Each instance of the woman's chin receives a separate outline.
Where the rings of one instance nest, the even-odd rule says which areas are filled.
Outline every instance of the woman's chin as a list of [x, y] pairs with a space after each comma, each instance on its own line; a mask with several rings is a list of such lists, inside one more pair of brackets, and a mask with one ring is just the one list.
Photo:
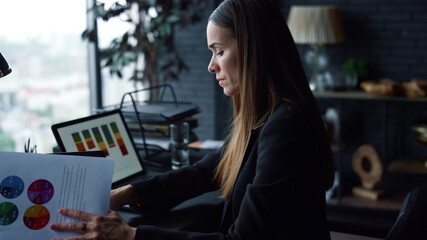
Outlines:
[[238, 94], [239, 91], [234, 89], [224, 88], [223, 91], [225, 95], [230, 97]]
[[223, 91], [226, 96], [230, 97], [234, 95], [232, 92], [228, 91], [225, 89], [223, 90], [225, 91]]

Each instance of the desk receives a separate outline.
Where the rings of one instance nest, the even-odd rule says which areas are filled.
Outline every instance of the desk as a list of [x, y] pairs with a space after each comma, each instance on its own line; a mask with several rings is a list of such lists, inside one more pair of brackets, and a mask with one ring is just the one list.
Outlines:
[[218, 192], [209, 192], [186, 201], [178, 205], [167, 212], [154, 216], [144, 216], [138, 213], [133, 212], [129, 209], [124, 208], [117, 211], [123, 218], [127, 222], [134, 227], [141, 225], [152, 225], [172, 230], [205, 232], [212, 232], [217, 230], [214, 223], [220, 222], [223, 210], [223, 200], [219, 196]]
[[360, 235], [349, 234], [336, 232], [331, 232], [331, 240], [381, 240], [381, 238], [373, 238]]
[[[153, 225], [168, 229], [174, 230], [208, 232], [215, 231], [214, 226], [211, 222], [219, 222], [222, 214], [223, 200], [218, 197], [218, 192], [210, 192], [186, 201], [178, 205], [166, 213], [148, 217], [142, 215], [125, 208], [118, 210], [119, 214], [132, 226], [145, 225]], [[332, 202], [328, 202], [327, 207], [327, 220], [334, 237], [333, 239], [344, 239], [344, 235], [349, 234], [369, 237], [374, 238], [384, 238], [396, 219], [398, 214], [398, 209], [379, 209], [346, 204], [342, 200], [339, 204]], [[167, 153], [161, 153], [152, 159], [163, 164], [165, 168], [160, 168], [148, 165], [146, 167], [148, 174], [144, 177], [157, 175], [170, 170], [170, 162]], [[202, 149], [198, 150], [192, 149], [190, 154], [192, 163], [198, 160], [212, 150], [208, 150]]]
[[[149, 178], [172, 170], [171, 165], [171, 159], [170, 152], [160, 151], [150, 157], [150, 162], [143, 163], [144, 173], [137, 176], [134, 176], [130, 179], [125, 179], [117, 183], [115, 183], [114, 188], [117, 188], [131, 183], [136, 181]], [[193, 164], [201, 159], [207, 154], [215, 150], [212, 149], [197, 149], [189, 148], [190, 154], [189, 153], [190, 159], [190, 164]], [[144, 156], [144, 150], [139, 150], [138, 152], [140, 156]]]
[[[150, 164], [144, 164], [145, 170], [146, 168], [146, 174], [142, 177], [145, 178], [153, 176], [170, 171], [171, 169], [172, 171], [171, 164], [171, 157], [170, 152], [165, 151], [161, 151], [154, 154], [151, 156], [150, 161], [158, 164], [162, 166], [160, 167]], [[198, 161], [204, 157], [205, 155], [214, 151], [216, 150], [212, 149], [201, 149], [189, 148], [190, 164], [192, 164]], [[144, 154], [143, 149], [138, 152], [142, 155]]]
[[[219, 222], [222, 215], [223, 201], [219, 196], [219, 192], [213, 191], [215, 192], [209, 192], [183, 202], [166, 213], [164, 213], [154, 216], [144, 216], [139, 213], [135, 212], [128, 208], [122, 208], [117, 211], [127, 223], [135, 227], [139, 225], [153, 225], [168, 229], [175, 230], [190, 231], [211, 232], [216, 230], [211, 227], [216, 226], [210, 223], [213, 222]], [[171, 167], [170, 156], [168, 152], [163, 152], [153, 156], [152, 161], [159, 163], [164, 167], [158, 167], [147, 164], [145, 165], [146, 173], [140, 179], [148, 178], [160, 174], [170, 171]], [[201, 159], [205, 155], [213, 151], [212, 149], [190, 149], [190, 163], [193, 163]]]
[[387, 234], [395, 222], [399, 213], [402, 204], [406, 196], [406, 193], [389, 194], [389, 195], [376, 201], [355, 196], [343, 196], [340, 200], [334, 199], [327, 201], [327, 207], [328, 221], [331, 227], [331, 231], [335, 231], [343, 233], [354, 234], [384, 239]]
[[354, 204], [351, 199], [343, 198], [339, 204], [332, 202], [327, 202], [327, 218], [331, 231], [372, 237], [384, 239], [396, 220], [399, 213], [399, 209], [394, 208], [377, 207], [373, 206], [369, 207], [360, 203], [358, 204]]

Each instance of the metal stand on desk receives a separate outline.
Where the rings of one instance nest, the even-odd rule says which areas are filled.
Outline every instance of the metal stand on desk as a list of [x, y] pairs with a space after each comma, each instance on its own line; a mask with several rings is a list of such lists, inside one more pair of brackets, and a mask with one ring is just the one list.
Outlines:
[[[168, 131], [172, 133], [172, 127], [179, 135], [175, 134], [174, 139], [170, 138], [170, 143], [167, 150], [164, 149], [157, 145], [148, 144], [146, 136], [145, 131], [141, 117], [142, 112], [138, 110], [137, 103], [135, 100], [134, 95], [140, 92], [145, 91], [150, 91], [154, 89], [160, 89], [160, 93], [157, 102], [166, 102], [162, 100], [165, 94], [166, 89], [169, 89], [171, 93], [173, 102], [170, 102], [177, 105], [174, 105], [174, 109], [178, 109], [179, 104], [184, 104], [177, 101], [177, 100], [173, 87], [167, 84], [162, 84], [164, 85], [160, 85], [125, 93], [122, 98], [119, 107], [119, 109], [123, 112], [125, 105], [125, 100], [128, 95], [130, 97], [133, 111], [136, 115], [139, 131], [142, 141], [146, 158], [145, 162], [152, 165], [159, 167], [163, 167], [161, 164], [151, 161], [151, 158], [149, 150], [149, 145], [154, 146], [165, 151], [170, 151], [172, 157], [177, 156], [183, 161], [189, 158], [184, 156], [189, 142], [189, 126], [187, 122], [181, 122], [178, 124], [173, 121], [168, 123], [171, 129]], [[191, 115], [195, 113], [199, 112], [198, 107], [193, 110], [184, 113], [183, 112], [184, 116]]]
[[166, 88], [169, 88], [171, 92], [173, 99], [174, 102], [177, 102], [176, 94], [171, 86], [167, 84], [163, 84], [165, 85], [160, 85], [142, 89], [137, 90], [130, 92], [125, 93], [122, 97], [119, 107], [120, 110], [123, 110], [124, 105], [126, 97], [127, 96], [129, 96], [131, 100], [132, 105], [138, 121], [138, 125], [140, 129], [140, 132], [143, 143], [145, 153], [146, 157], [147, 160], [143, 160], [143, 162], [159, 167], [163, 167], [161, 164], [150, 161], [150, 154], [148, 150], [148, 145], [146, 140], [144, 128], [142, 124], [142, 119], [141, 121], [140, 113], [138, 110], [135, 99], [134, 99], [133, 95], [144, 91], [150, 91], [154, 89], [160, 89], [162, 90], [159, 96], [159, 99], [162, 99], [165, 93]]

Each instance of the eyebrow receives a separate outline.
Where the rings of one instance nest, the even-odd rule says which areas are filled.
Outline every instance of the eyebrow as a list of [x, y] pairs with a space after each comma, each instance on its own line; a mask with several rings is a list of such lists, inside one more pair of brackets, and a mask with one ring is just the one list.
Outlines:
[[213, 43], [212, 43], [207, 47], [212, 48], [214, 48], [216, 44], [217, 45], [223, 45], [223, 44], [215, 42]]

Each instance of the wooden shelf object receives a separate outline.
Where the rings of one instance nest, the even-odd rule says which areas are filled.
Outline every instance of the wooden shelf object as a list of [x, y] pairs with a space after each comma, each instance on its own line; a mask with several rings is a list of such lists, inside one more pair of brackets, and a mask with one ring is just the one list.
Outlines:
[[334, 198], [334, 199], [327, 200], [327, 204], [332, 205], [352, 206], [356, 207], [367, 208], [381, 209], [390, 210], [399, 210], [405, 198], [406, 194], [402, 193], [393, 193], [395, 194], [387, 193], [384, 197], [377, 200], [373, 200], [352, 195], [347, 196], [343, 196], [340, 200]]
[[427, 174], [427, 162], [415, 161], [393, 161], [389, 166], [388, 170], [390, 171], [406, 173], [415, 174]]
[[394, 96], [378, 96], [367, 93], [363, 91], [326, 91], [324, 92], [316, 92], [314, 93], [315, 97], [320, 98], [333, 98], [348, 99], [369, 100], [376, 100], [385, 101], [383, 100], [392, 101], [401, 101], [422, 102], [427, 102], [427, 97], [416, 97]]

